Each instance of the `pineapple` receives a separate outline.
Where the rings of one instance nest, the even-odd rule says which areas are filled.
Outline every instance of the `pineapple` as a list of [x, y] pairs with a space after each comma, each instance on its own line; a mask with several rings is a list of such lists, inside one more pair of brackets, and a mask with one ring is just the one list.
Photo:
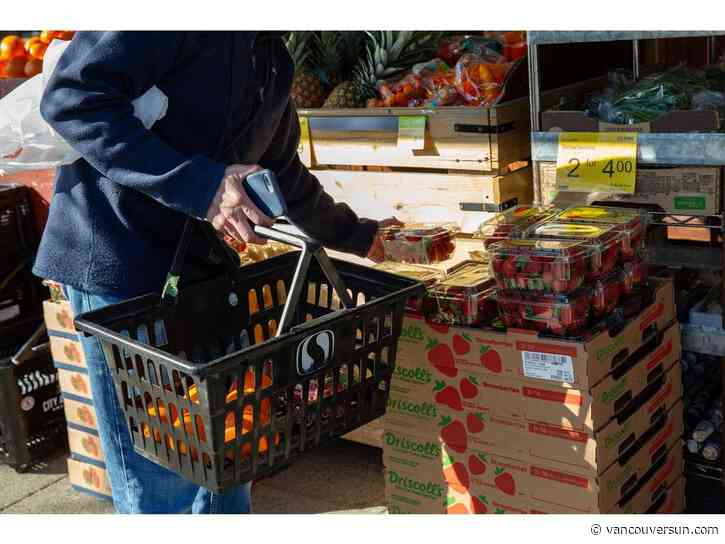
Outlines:
[[372, 98], [376, 97], [377, 83], [381, 80], [389, 78], [411, 68], [414, 64], [428, 60], [434, 56], [441, 35], [436, 32], [392, 31], [382, 31], [373, 33], [367, 33], [370, 39], [365, 57], [356, 67], [351, 79], [344, 82], [334, 89], [324, 104], [324, 108], [353, 108], [362, 107]]
[[345, 59], [340, 53], [343, 46], [343, 33], [336, 31], [321, 31], [319, 35], [315, 35], [315, 46], [316, 52], [315, 59], [316, 71], [329, 91], [341, 83], [344, 75], [345, 63]]
[[323, 84], [319, 76], [313, 72], [309, 64], [311, 51], [309, 47], [313, 32], [292, 31], [286, 42], [287, 47], [295, 67], [295, 72], [292, 84], [291, 95], [297, 108], [301, 109], [318, 108], [323, 105], [325, 96]]

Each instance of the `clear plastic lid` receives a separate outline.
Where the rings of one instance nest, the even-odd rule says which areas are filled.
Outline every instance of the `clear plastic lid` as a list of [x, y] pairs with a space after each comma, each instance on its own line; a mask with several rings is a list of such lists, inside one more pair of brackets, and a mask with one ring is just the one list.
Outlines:
[[503, 240], [492, 245], [489, 249], [491, 256], [501, 257], [516, 256], [528, 256], [559, 259], [582, 258], [589, 256], [593, 250], [583, 242], [575, 240], [514, 239], [510, 240]]
[[519, 238], [524, 236], [528, 228], [535, 224], [552, 217], [561, 210], [551, 207], [518, 206], [497, 214], [482, 224], [474, 237], [483, 239], [486, 246], [495, 241], [508, 238]]
[[497, 316], [497, 310], [494, 297], [496, 292], [495, 283], [491, 277], [487, 265], [474, 262], [466, 262], [460, 266], [449, 276], [429, 290], [427, 312], [429, 319], [450, 324], [469, 325], [479, 323], [483, 320], [494, 320]]
[[381, 229], [380, 233], [383, 237], [408, 238], [415, 242], [417, 238], [423, 239], [426, 238], [435, 238], [445, 236], [450, 236], [459, 230], [458, 226], [454, 224], [445, 224], [441, 225], [418, 223], [412, 223], [401, 226], [388, 227]]
[[477, 294], [493, 286], [493, 279], [491, 275], [489, 266], [487, 264], [475, 262], [467, 262], [456, 268], [448, 277], [438, 283], [431, 291], [437, 293], [444, 293], [453, 292], [460, 293], [467, 296]]
[[642, 222], [642, 216], [639, 211], [631, 209], [612, 207], [588, 206], [575, 206], [562, 211], [556, 215], [556, 220], [577, 222], [609, 224], [634, 227]]
[[394, 227], [382, 229], [380, 233], [386, 260], [397, 262], [420, 264], [429, 264], [441, 262], [447, 260], [455, 250], [455, 241], [454, 234], [459, 228], [454, 225], [442, 225], [410, 224], [403, 227]]
[[567, 209], [557, 215], [554, 221], [561, 222], [582, 223], [614, 226], [622, 235], [622, 253], [624, 257], [631, 258], [644, 244], [645, 223], [639, 211], [625, 208], [589, 206], [579, 206]]
[[619, 237], [618, 232], [613, 225], [603, 224], [571, 223], [549, 222], [534, 227], [531, 232], [532, 235], [539, 238], [544, 238], [568, 240], [577, 240], [589, 243], [607, 243], [611, 241], [618, 241]]
[[393, 262], [384, 262], [374, 266], [375, 269], [403, 276], [420, 282], [428, 286], [440, 281], [444, 278], [445, 272], [432, 268], [426, 267], [421, 265]]

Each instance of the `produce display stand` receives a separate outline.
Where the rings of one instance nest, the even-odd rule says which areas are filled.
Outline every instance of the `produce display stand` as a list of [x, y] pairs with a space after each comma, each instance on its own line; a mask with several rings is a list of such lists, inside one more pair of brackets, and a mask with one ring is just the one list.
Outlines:
[[[541, 115], [543, 111], [539, 49], [543, 45], [594, 42], [632, 41], [632, 74], [637, 79], [640, 72], [640, 41], [645, 40], [679, 38], [701, 38], [707, 40], [707, 61], [714, 60], [716, 51], [716, 38], [724, 36], [725, 32], [704, 31], [700, 32], [647, 31], [637, 32], [626, 31], [598, 32], [573, 31], [569, 32], [527, 32], [530, 91], [531, 131], [534, 195], [535, 202], [541, 202], [543, 194], [538, 164], [544, 162], [556, 162], [558, 150], [558, 133], [542, 132]], [[693, 268], [720, 271], [725, 267], [725, 229], [722, 176], [720, 182], [720, 206], [717, 213], [707, 216], [651, 212], [649, 220], [650, 225], [665, 227], [698, 225], [696, 227], [711, 229], [715, 235], [720, 234], [721, 247], [672, 244], [661, 239], [648, 245], [651, 263], [664, 266], [678, 268]], [[639, 133], [638, 138], [637, 160], [640, 165], [665, 166], [712, 166], [721, 167], [725, 165], [725, 133], [710, 132], [706, 133]], [[725, 466], [725, 458], [721, 457], [719, 474]], [[711, 466], [707, 474], [719, 473]], [[721, 482], [725, 490], [725, 481], [720, 477]], [[722, 302], [725, 307], [725, 294]], [[722, 445], [725, 449], [725, 439]]]

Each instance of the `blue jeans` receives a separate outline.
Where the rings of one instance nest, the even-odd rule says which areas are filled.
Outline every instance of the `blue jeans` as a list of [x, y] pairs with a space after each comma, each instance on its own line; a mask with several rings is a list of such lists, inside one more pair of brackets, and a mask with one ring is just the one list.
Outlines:
[[[221, 494], [211, 492], [142, 457], [134, 451], [129, 432], [116, 395], [111, 375], [98, 338], [79, 335], [86, 359], [97, 418], [98, 431], [104, 453], [116, 512], [127, 514], [181, 514], [185, 513], [202, 514], [230, 514], [251, 513], [250, 483]], [[121, 298], [105, 295], [95, 295], [67, 286], [65, 291], [75, 315], [97, 309], [120, 302]]]

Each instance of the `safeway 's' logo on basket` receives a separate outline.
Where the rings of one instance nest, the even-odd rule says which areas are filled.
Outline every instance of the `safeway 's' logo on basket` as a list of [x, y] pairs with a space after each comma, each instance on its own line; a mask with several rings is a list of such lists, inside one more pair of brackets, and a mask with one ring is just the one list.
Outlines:
[[297, 370], [298, 374], [303, 375], [310, 373], [328, 364], [332, 359], [334, 355], [334, 342], [335, 340], [333, 332], [329, 330], [325, 330], [310, 336], [300, 343], [297, 350]]

